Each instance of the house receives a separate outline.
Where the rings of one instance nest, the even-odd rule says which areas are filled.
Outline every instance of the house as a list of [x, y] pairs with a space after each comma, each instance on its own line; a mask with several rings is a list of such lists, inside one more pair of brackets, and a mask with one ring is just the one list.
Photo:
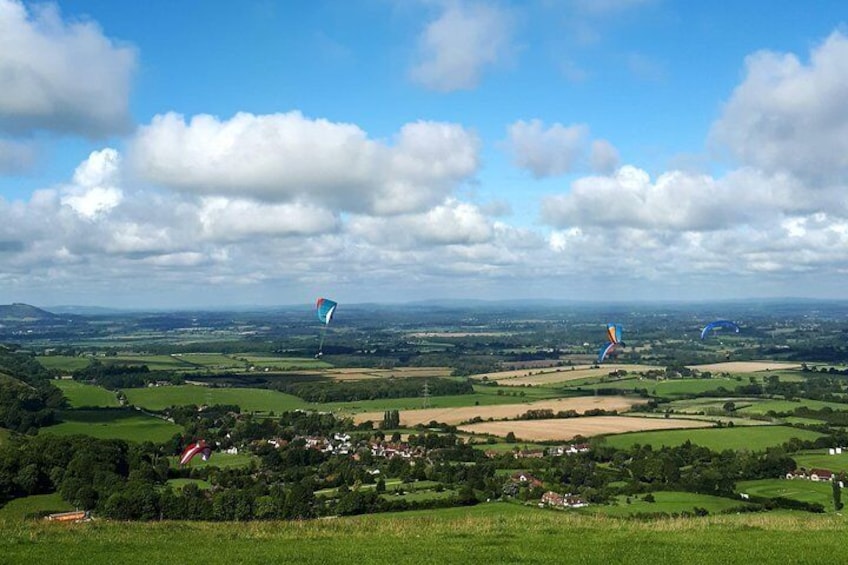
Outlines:
[[543, 482], [538, 479], [529, 473], [525, 472], [516, 472], [511, 476], [511, 480], [516, 483], [529, 486], [529, 487], [533, 488], [542, 486]]
[[545, 506], [571, 508], [579, 508], [587, 506], [588, 503], [576, 495], [568, 494], [563, 495], [552, 491], [548, 491], [542, 495], [540, 502], [540, 506]]
[[515, 452], [514, 456], [517, 460], [517, 458], [543, 458], [545, 453], [544, 450], [536, 450], [524, 449]]
[[822, 469], [811, 469], [809, 473], [809, 479], [812, 481], [831, 481], [834, 475], [831, 471]]

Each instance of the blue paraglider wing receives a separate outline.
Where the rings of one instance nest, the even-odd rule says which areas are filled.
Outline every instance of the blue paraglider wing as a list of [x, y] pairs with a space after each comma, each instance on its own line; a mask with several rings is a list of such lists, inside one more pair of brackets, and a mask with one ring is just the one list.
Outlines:
[[324, 298], [319, 298], [316, 303], [316, 308], [318, 319], [327, 326], [330, 322], [337, 306], [337, 302]]
[[727, 320], [716, 320], [706, 325], [703, 329], [700, 337], [703, 341], [709, 334], [712, 331], [723, 328], [728, 328], [733, 330], [737, 333], [739, 333], [740, 329], [737, 324], [731, 321]]

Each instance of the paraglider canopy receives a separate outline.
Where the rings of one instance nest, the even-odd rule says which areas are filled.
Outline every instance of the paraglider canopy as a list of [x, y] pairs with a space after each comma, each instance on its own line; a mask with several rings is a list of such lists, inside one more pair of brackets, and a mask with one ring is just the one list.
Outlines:
[[316, 308], [318, 319], [327, 326], [330, 322], [337, 306], [337, 302], [324, 298], [318, 298], [316, 302]]
[[606, 357], [621, 347], [626, 347], [626, 344], [622, 340], [622, 328], [619, 324], [609, 323], [607, 326], [607, 336], [609, 341], [601, 347], [597, 362], [599, 363], [603, 362]]
[[739, 333], [740, 329], [737, 324], [731, 321], [727, 320], [716, 320], [706, 325], [701, 332], [700, 339], [704, 339], [713, 331], [724, 328], [732, 329], [735, 333]]
[[182, 453], [180, 459], [179, 464], [182, 465], [188, 464], [196, 455], [200, 454], [203, 461], [207, 461], [211, 455], [211, 447], [206, 444], [204, 440], [200, 440], [195, 443], [188, 445]]

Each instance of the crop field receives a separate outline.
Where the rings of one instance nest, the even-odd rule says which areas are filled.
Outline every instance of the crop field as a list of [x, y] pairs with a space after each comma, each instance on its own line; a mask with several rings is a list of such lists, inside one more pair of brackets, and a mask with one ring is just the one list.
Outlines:
[[489, 434], [503, 437], [512, 431], [518, 440], [535, 441], [568, 441], [579, 435], [586, 437], [599, 435], [648, 430], [663, 430], [685, 428], [697, 428], [713, 426], [713, 423], [694, 420], [635, 418], [623, 416], [598, 416], [577, 418], [534, 420], [485, 422], [461, 426], [459, 430], [481, 434]]
[[745, 501], [688, 492], [659, 491], [652, 493], [655, 501], [650, 503], [644, 500], [644, 494], [628, 496], [623, 495], [618, 497], [613, 505], [599, 505], [589, 506], [579, 512], [591, 514], [600, 514], [612, 516], [630, 516], [639, 514], [664, 512], [668, 514], [686, 512], [692, 513], [695, 507], [704, 509], [712, 514], [749, 505]]
[[616, 448], [628, 448], [636, 444], [651, 445], [655, 448], [662, 446], [674, 446], [682, 444], [688, 440], [695, 444], [719, 451], [726, 449], [758, 451], [783, 444], [793, 438], [804, 440], [813, 440], [825, 434], [783, 426], [750, 426], [746, 427], [717, 428], [694, 430], [676, 430], [630, 433], [606, 437], [606, 444]]
[[58, 424], [40, 429], [40, 433], [60, 435], [71, 435], [82, 434], [105, 439], [111, 438], [132, 441], [144, 441], [163, 442], [169, 440], [173, 435], [183, 432], [182, 427], [167, 421], [128, 409], [102, 409], [98, 410], [74, 410], [64, 411], [61, 416], [63, 421]]
[[822, 504], [828, 513], [834, 510], [833, 503], [832, 484], [828, 481], [816, 482], [803, 479], [781, 479], [768, 479], [749, 481], [743, 481], [736, 484], [737, 492], [766, 497], [783, 497], [806, 502]]
[[[602, 397], [585, 397], [563, 398], [518, 404], [507, 404], [491, 406], [472, 406], [422, 409], [400, 411], [401, 426], [414, 426], [418, 424], [426, 424], [432, 421], [450, 424], [457, 424], [479, 417], [485, 420], [492, 418], [497, 419], [516, 418], [530, 410], [540, 410], [549, 409], [555, 412], [573, 410], [583, 414], [586, 410], [597, 409], [627, 411], [635, 404], [643, 403], [645, 400], [621, 397], [606, 396]], [[358, 423], [369, 420], [380, 421], [384, 417], [381, 411], [356, 414], [353, 420]]]
[[297, 397], [271, 390], [247, 388], [218, 388], [190, 385], [182, 385], [127, 389], [124, 390], [129, 403], [150, 410], [161, 410], [170, 406], [227, 404], [240, 406], [242, 410], [248, 412], [277, 413], [307, 407], [307, 403]]
[[848, 472], [848, 451], [845, 450], [840, 454], [829, 455], [827, 449], [820, 449], [818, 450], [792, 454], [791, 456], [795, 461], [798, 467], [823, 469], [829, 470], [835, 472]]
[[52, 493], [41, 495], [32, 495], [12, 500], [0, 508], [0, 522], [5, 521], [21, 521], [36, 513], [49, 513], [75, 510], [68, 502], [64, 501], [58, 493]]
[[82, 383], [69, 379], [58, 379], [50, 382], [60, 389], [72, 408], [101, 407], [118, 407], [119, 403], [115, 393], [98, 386]]
[[765, 361], [747, 361], [725, 362], [700, 365], [691, 365], [690, 368], [702, 371], [709, 371], [713, 373], [722, 372], [734, 374], [735, 373], [751, 373], [795, 369], [801, 369], [800, 363], [790, 363], [784, 362], [763, 360]]
[[590, 365], [576, 365], [572, 367], [556, 367], [527, 369], [477, 374], [472, 377], [476, 379], [484, 379], [490, 381], [495, 381], [504, 386], [546, 385], [586, 378], [594, 378], [606, 376], [615, 371], [624, 370], [630, 373], [662, 368], [648, 365], [609, 364], [598, 367]]
[[490, 503], [472, 507], [309, 521], [226, 523], [135, 523], [102, 521], [82, 524], [0, 523], [0, 555], [10, 563], [148, 564], [158, 562], [259, 564], [264, 563], [339, 564], [364, 563], [415, 564], [470, 563], [577, 563], [595, 565], [643, 563], [724, 565], [728, 563], [799, 564], [848, 562], [844, 521], [833, 515], [794, 514], [790, 515], [749, 514], [627, 522], [619, 518], [537, 509], [512, 504]]
[[70, 372], [87, 367], [90, 364], [92, 357], [66, 356], [57, 356], [39, 356], [35, 358], [42, 366], [48, 369], [53, 369], [70, 373]]
[[[194, 457], [185, 467], [190, 468], [203, 468], [207, 467], [232, 468], [246, 467], [258, 458], [246, 453], [232, 454], [213, 451], [209, 459], [205, 461], [199, 456]], [[171, 468], [179, 468], [179, 456], [168, 457]]]

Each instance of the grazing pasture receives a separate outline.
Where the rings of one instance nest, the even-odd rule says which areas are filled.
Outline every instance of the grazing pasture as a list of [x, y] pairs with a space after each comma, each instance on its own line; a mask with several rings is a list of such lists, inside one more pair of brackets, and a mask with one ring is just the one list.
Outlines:
[[362, 368], [344, 368], [332, 369], [324, 371], [320, 373], [339, 381], [354, 380], [379, 379], [397, 378], [418, 377], [449, 377], [451, 374], [451, 369], [447, 367], [397, 367], [390, 369]]
[[57, 493], [50, 493], [52, 494], [32, 495], [15, 499], [10, 501], [0, 508], [0, 524], [4, 521], [20, 521], [37, 514], [44, 514], [74, 510], [73, 506], [67, 502]]
[[725, 449], [759, 451], [782, 444], [794, 438], [811, 441], [823, 436], [821, 433], [784, 426], [748, 426], [742, 427], [715, 428], [696, 430], [674, 430], [630, 433], [606, 437], [606, 445], [621, 449], [627, 449], [636, 444], [651, 445], [655, 448], [680, 445], [688, 441], [719, 452]]
[[816, 482], [804, 479], [794, 479], [776, 478], [750, 481], [741, 481], [736, 484], [736, 491], [752, 495], [772, 498], [781, 497], [812, 503], [820, 503], [828, 511], [834, 511], [833, 503], [832, 484], [828, 481]]
[[40, 429], [39, 433], [45, 434], [66, 435], [82, 434], [104, 439], [120, 439], [139, 442], [143, 441], [164, 442], [183, 431], [182, 427], [162, 419], [147, 415], [139, 411], [128, 409], [97, 409], [93, 410], [70, 410], [62, 412], [61, 417], [63, 421], [58, 424]]
[[198, 479], [180, 478], [176, 478], [174, 479], [170, 479], [165, 483], [176, 491], [176, 490], [180, 490], [187, 485], [192, 484], [196, 486], [201, 490], [210, 490], [212, 486], [208, 481]]
[[181, 385], [126, 389], [124, 391], [130, 404], [157, 411], [171, 406], [228, 404], [240, 406], [244, 412], [278, 413], [308, 407], [307, 403], [297, 397], [272, 390], [245, 388], [219, 388], [191, 385]]
[[627, 516], [660, 512], [669, 514], [686, 512], [693, 513], [696, 507], [713, 514], [751, 505], [745, 501], [688, 492], [668, 491], [651, 492], [655, 502], [644, 501], [645, 494], [641, 494], [628, 496], [624, 495], [618, 496], [612, 505], [592, 505], [580, 511], [589, 514], [599, 514], [611, 516]]
[[50, 356], [39, 356], [35, 358], [42, 366], [48, 369], [53, 369], [68, 373], [87, 367], [91, 363], [92, 357], [52, 355]]
[[754, 514], [624, 521], [620, 518], [541, 509], [506, 503], [485, 503], [469, 508], [456, 508], [308, 521], [220, 523], [206, 522], [99, 522], [83, 524], [30, 523], [25, 528], [15, 523], [0, 523], [0, 555], [10, 563], [65, 563], [147, 565], [158, 562], [263, 564], [267, 563], [332, 564], [370, 563], [395, 565], [427, 563], [577, 563], [593, 565], [616, 563], [643, 563], [723, 565], [728, 563], [795, 564], [848, 562], [844, 520], [833, 515], [794, 514], [790, 515]]
[[839, 472], [848, 473], [848, 450], [843, 450], [843, 453], [839, 454], [830, 455], [827, 449], [820, 449], [812, 451], [807, 451], [790, 455], [795, 461], [798, 467], [809, 469], [815, 468], [828, 470], [834, 472]]
[[80, 408], [117, 407], [120, 405], [115, 393], [98, 386], [82, 383], [69, 379], [58, 379], [50, 382], [60, 389], [72, 408]]
[[[628, 411], [633, 405], [646, 402], [640, 399], [610, 396], [601, 397], [584, 397], [564, 398], [517, 404], [510, 404], [483, 406], [470, 406], [405, 410], [400, 412], [401, 426], [414, 426], [418, 424], [426, 424], [432, 421], [450, 424], [455, 424], [468, 421], [476, 417], [486, 420], [490, 418], [499, 419], [515, 419], [530, 410], [551, 410], [555, 412], [573, 410], [580, 413], [593, 409]], [[354, 415], [354, 421], [358, 423], [369, 420], [380, 421], [383, 417], [383, 412], [368, 412]]]
[[808, 399], [801, 399], [789, 401], [785, 400], [757, 399], [752, 399], [749, 406], [740, 409], [739, 411], [746, 414], [759, 415], [764, 415], [770, 411], [778, 413], [791, 412], [800, 407], [806, 407], [815, 410], [819, 410], [827, 408], [844, 411], [848, 410], [848, 403], [826, 402]]
[[489, 434], [503, 437], [512, 432], [519, 441], [568, 441], [579, 435], [584, 437], [647, 430], [663, 430], [685, 428], [700, 428], [714, 425], [713, 423], [694, 420], [635, 418], [623, 416], [596, 416], [590, 417], [559, 419], [484, 422], [460, 426], [459, 430], [481, 434]]
[[[217, 467], [221, 469], [247, 467], [254, 461], [258, 461], [257, 458], [248, 453], [231, 454], [212, 450], [212, 454], [206, 462], [199, 456], [194, 457], [184, 468], [194, 468]], [[171, 468], [180, 468], [179, 462], [180, 456], [168, 457]]]

